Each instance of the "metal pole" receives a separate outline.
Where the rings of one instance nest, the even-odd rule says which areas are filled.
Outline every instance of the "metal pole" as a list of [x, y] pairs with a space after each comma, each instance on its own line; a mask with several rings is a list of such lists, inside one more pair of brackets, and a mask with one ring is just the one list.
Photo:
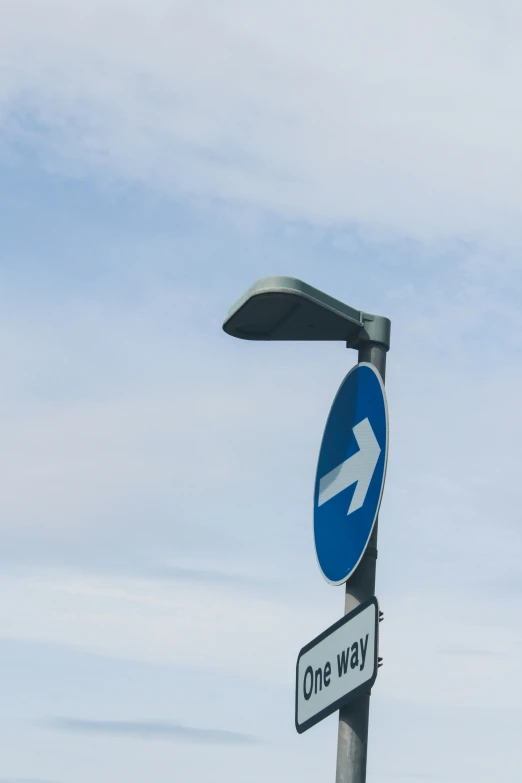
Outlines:
[[[339, 718], [336, 783], [365, 783], [366, 776], [370, 691], [364, 694], [340, 710]], [[367, 548], [359, 566], [353, 575], [346, 583], [345, 614], [351, 611], [364, 601], [375, 595], [378, 520], [377, 520]], [[359, 344], [358, 362], [368, 362], [376, 367], [384, 382], [385, 374], [387, 345], [370, 341]]]

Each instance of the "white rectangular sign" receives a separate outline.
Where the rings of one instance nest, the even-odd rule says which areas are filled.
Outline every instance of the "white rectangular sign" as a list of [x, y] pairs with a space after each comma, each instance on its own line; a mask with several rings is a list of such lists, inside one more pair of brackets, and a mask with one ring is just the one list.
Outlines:
[[332, 713], [349, 701], [357, 697], [362, 691], [371, 688], [377, 676], [378, 660], [378, 635], [379, 611], [377, 599], [373, 597], [345, 616], [305, 646], [299, 653], [296, 670], [296, 705], [295, 722], [297, 731], [301, 733]]

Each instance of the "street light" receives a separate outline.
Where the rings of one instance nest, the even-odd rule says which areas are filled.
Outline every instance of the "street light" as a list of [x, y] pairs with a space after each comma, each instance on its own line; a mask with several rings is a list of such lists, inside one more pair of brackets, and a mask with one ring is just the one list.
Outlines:
[[360, 311], [295, 278], [279, 276], [261, 278], [249, 288], [230, 310], [223, 326], [224, 331], [234, 337], [253, 340], [344, 341], [351, 348], [358, 348], [361, 343], [371, 341], [389, 348], [390, 334], [390, 319]]
[[[385, 381], [386, 352], [390, 346], [390, 319], [360, 311], [295, 278], [279, 276], [262, 278], [254, 283], [231, 308], [223, 325], [224, 331], [231, 336], [246, 340], [343, 341], [347, 347], [358, 350], [358, 361], [372, 363]], [[336, 783], [364, 783], [366, 779], [367, 746], [370, 692], [367, 692], [340, 709], [337, 760]], [[375, 582], [377, 551], [377, 521], [368, 545], [358, 567], [346, 583], [345, 615], [375, 594]]]

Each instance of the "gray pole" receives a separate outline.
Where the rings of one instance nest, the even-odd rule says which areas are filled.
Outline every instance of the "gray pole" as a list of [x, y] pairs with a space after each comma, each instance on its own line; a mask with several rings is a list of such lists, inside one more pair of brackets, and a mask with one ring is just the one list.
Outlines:
[[[366, 773], [368, 733], [370, 698], [370, 690], [341, 709], [339, 713], [338, 745], [337, 756], [336, 783], [366, 783]], [[364, 601], [375, 595], [378, 519], [364, 555], [354, 574], [346, 583], [345, 614], [351, 611]], [[358, 361], [372, 363], [385, 381], [386, 354], [389, 344], [389, 330], [388, 340], [384, 342], [364, 341], [359, 343]]]

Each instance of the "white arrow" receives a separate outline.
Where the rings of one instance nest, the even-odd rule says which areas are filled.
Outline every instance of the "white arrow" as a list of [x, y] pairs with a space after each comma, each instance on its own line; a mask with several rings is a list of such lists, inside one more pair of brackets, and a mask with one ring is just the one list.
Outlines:
[[374, 473], [381, 450], [368, 418], [366, 418], [352, 428], [360, 450], [321, 478], [319, 484], [318, 506], [320, 506], [353, 484], [357, 484], [352, 500], [347, 513], [349, 515], [363, 506], [370, 483]]

